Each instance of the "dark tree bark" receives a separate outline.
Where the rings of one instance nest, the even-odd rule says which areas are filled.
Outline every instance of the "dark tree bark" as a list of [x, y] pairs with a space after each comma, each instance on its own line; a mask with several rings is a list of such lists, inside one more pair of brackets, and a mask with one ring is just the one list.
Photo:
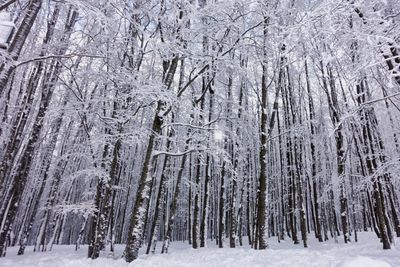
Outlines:
[[[129, 229], [129, 233], [126, 246], [124, 253], [124, 257], [127, 262], [131, 262], [137, 258], [140, 245], [144, 230], [144, 222], [147, 212], [149, 203], [149, 199], [152, 186], [152, 181], [150, 173], [150, 168], [152, 161], [152, 155], [156, 137], [160, 134], [163, 121], [161, 113], [164, 105], [162, 101], [158, 101], [151, 129], [152, 132], [149, 139], [146, 151], [145, 158], [139, 181], [139, 186], [137, 192], [136, 200], [133, 209]], [[168, 70], [164, 80], [164, 84], [167, 89], [170, 89], [176, 71], [178, 60], [177, 55], [169, 64]]]
[[37, 16], [41, 8], [42, 0], [31, 0], [27, 6], [25, 15], [8, 48], [7, 51], [11, 58], [13, 62], [9, 62], [3, 63], [0, 67], [0, 97], [5, 90], [10, 76], [15, 69], [14, 61], [17, 61], [24, 46], [27, 38], [35, 22]]

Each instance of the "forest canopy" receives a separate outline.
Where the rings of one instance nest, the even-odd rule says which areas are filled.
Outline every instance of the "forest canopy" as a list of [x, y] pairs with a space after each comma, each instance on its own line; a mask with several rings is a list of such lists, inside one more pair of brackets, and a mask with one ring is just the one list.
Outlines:
[[88, 258], [97, 259], [103, 250], [114, 253], [114, 244], [125, 244], [123, 256], [127, 262], [135, 261], [142, 246], [149, 253], [157, 250], [167, 254], [171, 241], [187, 241], [194, 249], [206, 246], [207, 242], [234, 247], [248, 243], [255, 249], [268, 249], [268, 237], [286, 240], [308, 247], [308, 239], [356, 241], [358, 232], [372, 231], [384, 249], [390, 249], [396, 237], [400, 237], [399, 201], [400, 185], [400, 0], [145, 0], [73, 0], [53, 1], [31, 0], [5, 0], [0, 2], [0, 254], [5, 257], [8, 246], [19, 246], [18, 254], [23, 254], [29, 244], [37, 251], [51, 250], [55, 244], [88, 245]]

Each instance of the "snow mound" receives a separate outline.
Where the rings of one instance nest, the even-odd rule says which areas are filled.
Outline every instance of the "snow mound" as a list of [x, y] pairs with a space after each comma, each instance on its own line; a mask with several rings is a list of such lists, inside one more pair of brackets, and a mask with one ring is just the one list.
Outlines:
[[391, 265], [383, 261], [379, 260], [375, 260], [368, 257], [362, 256], [358, 256], [354, 258], [349, 260], [344, 261], [343, 263], [338, 266], [339, 267], [391, 267]]
[[[185, 242], [171, 242], [170, 253], [161, 255], [158, 250], [156, 254], [145, 255], [145, 246], [140, 251], [139, 258], [129, 264], [121, 257], [125, 248], [123, 244], [115, 244], [115, 253], [112, 257], [107, 251], [103, 251], [98, 259], [92, 260], [87, 258], [88, 245], [82, 245], [80, 249], [76, 251], [74, 245], [55, 245], [51, 251], [43, 252], [33, 252], [33, 247], [27, 247], [24, 255], [17, 256], [18, 246], [8, 248], [6, 257], [0, 259], [0, 267], [400, 267], [400, 247], [393, 246], [391, 250], [382, 250], [381, 245], [373, 232], [366, 233], [362, 232], [358, 234], [359, 242], [344, 244], [342, 239], [336, 242], [332, 239], [323, 243], [314, 238], [310, 238], [307, 250], [301, 246], [293, 244], [290, 240], [278, 242], [276, 238], [269, 238], [270, 247], [266, 250], [253, 250], [246, 241], [244, 246], [233, 249], [226, 242], [224, 248], [220, 248], [213, 242], [209, 241], [206, 248], [193, 249]], [[400, 245], [400, 237], [395, 242]]]

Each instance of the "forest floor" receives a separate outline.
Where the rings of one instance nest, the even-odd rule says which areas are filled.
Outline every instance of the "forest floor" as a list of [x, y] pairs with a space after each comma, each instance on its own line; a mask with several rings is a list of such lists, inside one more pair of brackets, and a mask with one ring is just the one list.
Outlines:
[[32, 251], [32, 247], [27, 247], [25, 255], [21, 256], [16, 255], [18, 247], [9, 247], [5, 258], [0, 258], [0, 267], [104, 267], [170, 267], [226, 267], [268, 267], [283, 266], [326, 267], [400, 267], [400, 238], [397, 239], [397, 248], [395, 244], [391, 250], [382, 251], [382, 246], [373, 233], [359, 233], [359, 241], [348, 244], [343, 244], [342, 236], [338, 238], [338, 244], [331, 240], [319, 244], [314, 237], [309, 236], [309, 247], [305, 249], [301, 244], [293, 245], [291, 241], [284, 241], [279, 244], [274, 237], [269, 240], [269, 249], [262, 251], [253, 250], [248, 246], [238, 247], [234, 249], [226, 248], [220, 249], [216, 247], [215, 242], [209, 241], [207, 248], [193, 249], [186, 243], [172, 242], [169, 254], [140, 255], [139, 259], [129, 264], [120, 258], [124, 248], [123, 244], [116, 246], [116, 256], [112, 257], [104, 253], [99, 259], [93, 260], [86, 258], [87, 246], [83, 246], [76, 252], [74, 246], [55, 246], [52, 251], [36, 253]]

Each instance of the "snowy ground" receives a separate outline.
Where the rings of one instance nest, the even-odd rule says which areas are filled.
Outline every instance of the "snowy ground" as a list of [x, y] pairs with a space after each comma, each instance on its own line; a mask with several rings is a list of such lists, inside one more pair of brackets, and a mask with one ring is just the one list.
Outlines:
[[33, 253], [31, 247], [26, 248], [26, 254], [22, 256], [16, 256], [17, 247], [8, 248], [7, 258], [0, 258], [0, 267], [83, 267], [151, 267], [184, 267], [225, 267], [252, 267], [287, 266], [294, 267], [298, 266], [317, 267], [400, 267], [400, 239], [397, 239], [398, 247], [391, 250], [383, 251], [380, 244], [372, 233], [360, 233], [358, 243], [344, 244], [342, 240], [336, 245], [333, 240], [321, 244], [317, 242], [310, 236], [309, 248], [305, 249], [300, 245], [294, 245], [289, 241], [278, 244], [275, 239], [270, 239], [270, 249], [263, 251], [255, 251], [246, 246], [234, 249], [227, 248], [219, 249], [209, 240], [209, 247], [196, 250], [190, 248], [187, 243], [176, 242], [172, 243], [169, 254], [141, 255], [139, 259], [128, 265], [120, 256], [124, 246], [117, 246], [117, 257], [109, 257], [105, 254], [97, 260], [86, 259], [87, 247], [83, 247], [76, 252], [73, 246], [55, 246], [51, 252]]

